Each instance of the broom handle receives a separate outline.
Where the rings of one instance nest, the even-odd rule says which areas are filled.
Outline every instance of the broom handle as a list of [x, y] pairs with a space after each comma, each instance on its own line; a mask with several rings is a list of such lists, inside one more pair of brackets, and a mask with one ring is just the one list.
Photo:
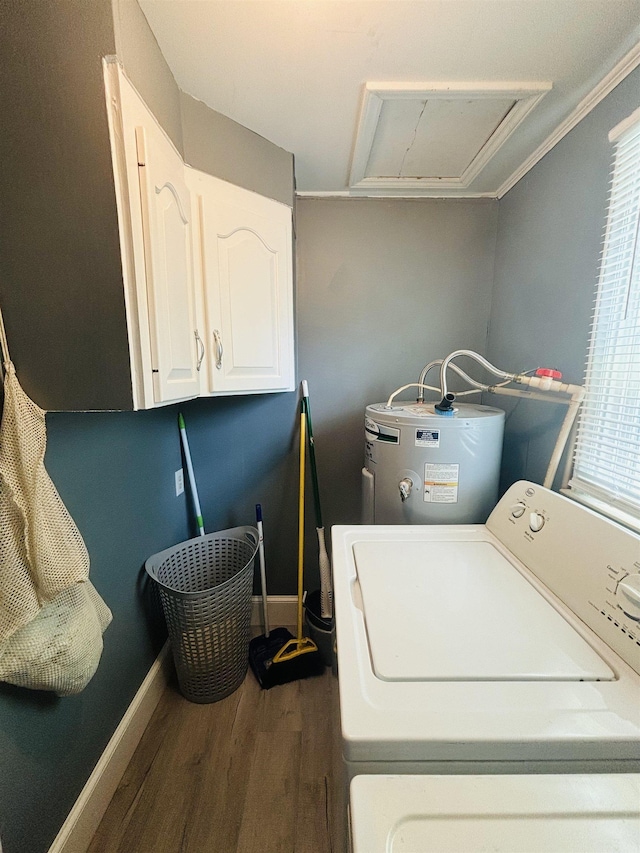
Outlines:
[[179, 428], [188, 475], [194, 509], [196, 518], [195, 519], [198, 530], [198, 536], [205, 536], [204, 523], [201, 510], [191, 456], [186, 430], [185, 420], [180, 412], [178, 418], [179, 424]]
[[303, 600], [303, 578], [304, 556], [304, 509], [305, 487], [305, 456], [306, 434], [306, 421], [304, 409], [304, 404], [302, 404], [300, 418], [300, 448], [299, 471], [299, 515], [298, 544], [298, 590], [297, 613], [297, 638], [298, 642], [302, 642]]
[[266, 580], [266, 573], [264, 547], [264, 541], [262, 511], [261, 504], [256, 504], [256, 523], [259, 535], [259, 558], [263, 615], [265, 637], [269, 639], [270, 633], [270, 628], [268, 616], [268, 604]]
[[307, 422], [307, 427], [309, 451], [309, 460], [311, 472], [316, 520], [316, 529], [323, 529], [317, 469], [315, 454], [315, 445], [313, 433], [308, 385], [307, 380], [302, 380], [303, 396], [303, 400]]
[[333, 595], [331, 567], [325, 544], [325, 534], [322, 517], [315, 451], [308, 384], [307, 380], [302, 380], [302, 391], [307, 423], [309, 458], [312, 480], [316, 518], [316, 529], [318, 540], [319, 553], [320, 595], [321, 614], [322, 618], [333, 618]]

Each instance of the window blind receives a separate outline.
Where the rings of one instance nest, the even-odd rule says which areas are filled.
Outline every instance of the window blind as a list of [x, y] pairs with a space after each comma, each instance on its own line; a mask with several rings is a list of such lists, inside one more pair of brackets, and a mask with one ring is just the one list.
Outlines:
[[579, 420], [573, 472], [568, 488], [576, 497], [599, 508], [608, 507], [625, 520], [628, 516], [640, 523], [640, 165], [640, 110], [611, 132], [615, 145], [612, 180], [586, 369], [586, 394]]

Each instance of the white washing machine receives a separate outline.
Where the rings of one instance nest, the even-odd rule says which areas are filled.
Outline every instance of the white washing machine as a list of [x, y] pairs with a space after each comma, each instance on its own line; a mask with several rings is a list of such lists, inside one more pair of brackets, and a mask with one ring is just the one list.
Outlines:
[[519, 481], [502, 498], [485, 525], [345, 526], [333, 527], [333, 560], [343, 752], [349, 779], [362, 774], [425, 774], [640, 773], [640, 537], [563, 497], [531, 483]]
[[353, 853], [487, 853], [615, 853], [636, 853], [640, 848], [640, 776], [636, 774], [559, 774], [555, 775], [449, 776], [358, 776], [352, 781], [350, 799]]

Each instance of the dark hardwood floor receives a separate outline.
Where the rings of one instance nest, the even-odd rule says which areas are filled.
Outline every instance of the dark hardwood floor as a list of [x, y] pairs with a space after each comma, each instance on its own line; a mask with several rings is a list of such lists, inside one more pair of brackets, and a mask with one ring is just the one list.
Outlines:
[[230, 697], [209, 705], [193, 704], [181, 697], [174, 683], [167, 688], [92, 841], [88, 853], [344, 853], [344, 785], [340, 752], [337, 680], [328, 668], [323, 675], [261, 691], [250, 671], [240, 688]]

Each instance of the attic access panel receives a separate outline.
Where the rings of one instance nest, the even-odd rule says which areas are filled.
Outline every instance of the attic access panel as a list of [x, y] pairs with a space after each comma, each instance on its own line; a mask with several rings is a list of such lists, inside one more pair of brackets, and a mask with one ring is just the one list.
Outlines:
[[467, 188], [551, 87], [550, 83], [492, 84], [449, 84], [367, 83], [354, 152], [350, 181], [351, 189], [402, 189], [411, 191]]

